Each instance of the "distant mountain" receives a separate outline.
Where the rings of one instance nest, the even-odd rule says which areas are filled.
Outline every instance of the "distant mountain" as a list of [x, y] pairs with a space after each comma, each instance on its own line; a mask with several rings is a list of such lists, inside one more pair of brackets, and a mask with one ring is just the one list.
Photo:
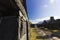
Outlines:
[[36, 24], [42, 24], [44, 22], [42, 21], [41, 21]]
[[41, 24], [45, 22], [46, 23], [47, 21], [47, 23], [51, 21], [54, 21], [55, 20], [54, 17], [50, 17], [50, 19], [44, 20], [37, 23], [37, 24]]
[[37, 23], [38, 28], [39, 27], [42, 27], [47, 28], [53, 30], [58, 30], [56, 29], [60, 30], [60, 19], [54, 19], [54, 17], [50, 17], [50, 19], [41, 21]]
[[[36, 24], [41, 24], [45, 21], [41, 21]], [[50, 20], [46, 20], [47, 24]]]
[[60, 19], [60, 17], [58, 16], [52, 16], [50, 17], [46, 17], [41, 19], [41, 18], [33, 20], [30, 20], [32, 24], [42, 24], [44, 21], [45, 19], [48, 23], [50, 21], [51, 17], [53, 18], [51, 19], [57, 20], [55, 19]]

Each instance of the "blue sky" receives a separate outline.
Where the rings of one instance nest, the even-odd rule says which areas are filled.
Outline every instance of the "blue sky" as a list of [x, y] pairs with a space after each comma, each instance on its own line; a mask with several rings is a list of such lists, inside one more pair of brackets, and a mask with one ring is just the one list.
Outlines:
[[27, 0], [26, 3], [27, 1], [26, 5], [27, 3], [28, 16], [30, 21], [31, 19], [32, 23], [33, 21], [37, 22], [35, 21], [40, 21], [42, 19], [48, 19], [48, 17], [53, 16], [56, 18], [59, 18], [60, 16], [60, 0]]

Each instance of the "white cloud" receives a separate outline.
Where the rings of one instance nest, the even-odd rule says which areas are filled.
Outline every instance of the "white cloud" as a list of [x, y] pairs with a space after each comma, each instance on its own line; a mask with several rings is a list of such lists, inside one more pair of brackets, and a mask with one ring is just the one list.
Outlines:
[[58, 0], [50, 0], [48, 1], [52, 4], [58, 3], [60, 1]]
[[55, 0], [49, 0], [51, 4], [55, 2]]
[[42, 7], [48, 7], [48, 5], [46, 4]]
[[[30, 19], [31, 23], [35, 24], [41, 21], [48, 20], [51, 18], [49, 17], [45, 17], [47, 18], [41, 18], [43, 19], [38, 18], [40, 19], [31, 20]], [[60, 19], [60, 17], [58, 16], [54, 16], [54, 19]]]
[[38, 23], [38, 22], [34, 20], [30, 20], [31, 23], [34, 24]]

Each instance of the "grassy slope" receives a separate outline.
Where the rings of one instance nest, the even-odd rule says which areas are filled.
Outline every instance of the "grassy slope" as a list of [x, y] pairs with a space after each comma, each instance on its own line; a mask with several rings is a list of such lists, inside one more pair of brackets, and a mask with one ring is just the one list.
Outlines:
[[[41, 39], [36, 39], [36, 36], [41, 36], [43, 34], [38, 34], [38, 31], [37, 33], [36, 28], [30, 28], [30, 40], [50, 40], [48, 39], [43, 39], [39, 38]], [[59, 30], [51, 30], [41, 29], [43, 30], [40, 30], [44, 32], [48, 35], [54, 32], [57, 32]]]

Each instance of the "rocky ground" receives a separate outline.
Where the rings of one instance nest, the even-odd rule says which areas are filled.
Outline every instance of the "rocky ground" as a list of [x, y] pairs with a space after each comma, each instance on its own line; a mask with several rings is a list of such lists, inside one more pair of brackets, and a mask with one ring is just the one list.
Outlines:
[[38, 28], [34, 31], [37, 35], [36, 36], [36, 40], [41, 40], [39, 39], [44, 40], [60, 40], [60, 30], [51, 30], [44, 28]]

